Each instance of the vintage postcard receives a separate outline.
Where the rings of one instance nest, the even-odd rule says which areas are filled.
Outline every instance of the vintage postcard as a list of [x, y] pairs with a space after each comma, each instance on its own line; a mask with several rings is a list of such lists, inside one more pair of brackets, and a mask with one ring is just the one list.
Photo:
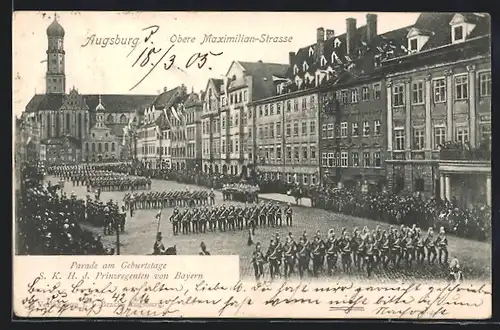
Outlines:
[[13, 307], [15, 317], [135, 317], [154, 318], [171, 317], [454, 319], [486, 319], [492, 315], [491, 146], [491, 18], [484, 13], [212, 12], [26, 12], [13, 13], [13, 84], [14, 212]]

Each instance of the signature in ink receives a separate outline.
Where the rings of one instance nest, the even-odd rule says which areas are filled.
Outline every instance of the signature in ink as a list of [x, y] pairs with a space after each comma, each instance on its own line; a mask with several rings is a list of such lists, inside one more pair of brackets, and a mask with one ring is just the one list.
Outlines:
[[[174, 44], [167, 47], [158, 47], [151, 39], [161, 28], [157, 25], [152, 25], [141, 30], [147, 31], [148, 35], [144, 39], [145, 44], [149, 43], [151, 45], [146, 45], [140, 54], [135, 60], [131, 67], [136, 67], [137, 65], [142, 68], [147, 67], [151, 67], [146, 73], [130, 90], [130, 91], [134, 89], [138, 86], [162, 63], [165, 71], [169, 70], [173, 67], [181, 71], [184, 71], [174, 63], [176, 63], [177, 55], [173, 53]], [[196, 64], [199, 70], [204, 67], [210, 55], [211, 56], [219, 56], [223, 54], [223, 52], [217, 53], [210, 51], [205, 53], [197, 52], [191, 55], [184, 65], [184, 68], [188, 69], [195, 64]], [[127, 56], [128, 57], [133, 52], [134, 48]]]

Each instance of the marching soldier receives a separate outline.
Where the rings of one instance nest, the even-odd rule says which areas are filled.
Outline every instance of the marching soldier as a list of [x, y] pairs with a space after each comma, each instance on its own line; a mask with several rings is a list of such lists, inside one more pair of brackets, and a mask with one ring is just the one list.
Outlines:
[[364, 253], [366, 264], [366, 268], [368, 277], [372, 276], [371, 275], [374, 264], [374, 240], [373, 236], [367, 236], [366, 241], [364, 245], [365, 252]]
[[427, 249], [427, 259], [429, 264], [433, 264], [434, 263], [437, 256], [436, 245], [436, 239], [434, 236], [434, 232], [432, 227], [429, 227], [428, 230], [427, 235], [425, 239], [424, 244]]
[[287, 226], [293, 226], [292, 209], [290, 203], [288, 203], [286, 208], [285, 211], [286, 222]]
[[188, 209], [184, 209], [182, 212], [181, 220], [182, 226], [182, 233], [186, 235], [189, 234], [189, 225], [190, 221], [189, 217], [190, 215]]
[[438, 248], [438, 260], [440, 264], [446, 264], [448, 261], [448, 241], [446, 236], [444, 227], [440, 227], [440, 231], [438, 236], [436, 240], [436, 245]]
[[267, 252], [267, 259], [269, 262], [269, 267], [271, 279], [272, 280], [274, 279], [276, 275], [280, 275], [279, 268], [280, 256], [279, 245], [272, 239], [271, 239], [269, 248]]
[[319, 271], [322, 267], [322, 259], [323, 255], [322, 254], [324, 250], [324, 246], [322, 241], [320, 237], [316, 235], [313, 244], [312, 256], [313, 260], [313, 274], [316, 278], [319, 274]]
[[327, 266], [327, 270], [329, 275], [333, 275], [333, 269], [338, 267], [337, 266], [338, 255], [337, 244], [337, 239], [335, 238], [335, 234], [333, 229], [330, 229], [328, 233], [328, 241], [326, 245], [327, 251], [326, 250]]
[[261, 246], [260, 242], [257, 242], [255, 249], [253, 253], [252, 262], [254, 268], [255, 276], [255, 277], [257, 281], [262, 277], [264, 273], [263, 266], [265, 261], [264, 259], [264, 255], [261, 251]]
[[171, 216], [170, 217], [170, 222], [172, 223], [173, 227], [173, 234], [174, 236], [178, 234], [179, 230], [179, 211], [177, 207], [175, 207]]
[[308, 269], [309, 259], [309, 251], [307, 243], [305, 240], [304, 236], [299, 237], [299, 243], [297, 247], [297, 253], [298, 265], [299, 275], [301, 279], [303, 278], [304, 274], [304, 272]]
[[295, 245], [291, 239], [289, 235], [286, 239], [286, 242], [283, 248], [284, 252], [284, 272], [285, 278], [289, 278], [294, 271], [295, 260], [296, 254], [297, 253]]
[[342, 265], [344, 273], [345, 272], [349, 272], [351, 271], [352, 259], [351, 260], [352, 246], [351, 239], [348, 234], [344, 227], [342, 231], [342, 236], [339, 245], [341, 248]]
[[214, 190], [215, 189], [211, 188], [209, 196], [210, 202], [211, 205], [215, 205], [215, 195]]

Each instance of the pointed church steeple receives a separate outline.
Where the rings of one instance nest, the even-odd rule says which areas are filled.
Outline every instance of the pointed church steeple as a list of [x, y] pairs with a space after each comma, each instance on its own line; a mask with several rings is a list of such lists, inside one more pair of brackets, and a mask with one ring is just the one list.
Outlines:
[[65, 94], [65, 61], [64, 40], [65, 32], [63, 28], [57, 20], [57, 16], [54, 14], [54, 19], [47, 29], [48, 46], [46, 51], [47, 57], [46, 88], [46, 93], [53, 94]]
[[99, 97], [99, 103], [96, 108], [96, 111], [105, 111], [105, 109], [102, 103], [102, 99], [100, 94]]

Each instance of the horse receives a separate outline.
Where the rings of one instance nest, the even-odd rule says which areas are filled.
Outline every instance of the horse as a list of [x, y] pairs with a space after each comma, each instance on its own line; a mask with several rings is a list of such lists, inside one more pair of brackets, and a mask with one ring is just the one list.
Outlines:
[[[165, 249], [166, 250], [158, 255], [177, 255], [177, 252], [176, 245], [169, 247]], [[153, 252], [151, 255], [155, 255]]]

